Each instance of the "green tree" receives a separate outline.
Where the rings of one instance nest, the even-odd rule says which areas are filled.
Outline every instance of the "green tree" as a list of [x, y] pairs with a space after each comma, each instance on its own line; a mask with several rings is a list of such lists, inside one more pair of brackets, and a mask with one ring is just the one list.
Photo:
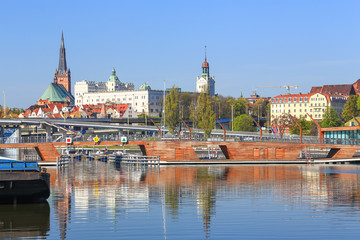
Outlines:
[[190, 118], [191, 112], [191, 111], [190, 107], [193, 99], [196, 99], [196, 94], [191, 94], [187, 92], [184, 92], [180, 93], [179, 103], [180, 117], [186, 119]]
[[233, 105], [234, 111], [234, 116], [239, 116], [246, 113], [246, 109], [247, 101], [245, 98], [239, 98], [235, 100], [233, 99], [229, 99], [228, 101], [230, 105]]
[[211, 133], [215, 126], [215, 114], [213, 110], [213, 106], [209, 95], [203, 92], [202, 92], [198, 98], [198, 111], [197, 109], [198, 116], [197, 123], [198, 127], [204, 130], [204, 136], [206, 137], [210, 136]]
[[166, 124], [168, 128], [169, 132], [173, 134], [179, 121], [179, 95], [179, 91], [173, 86], [168, 94], [165, 99], [165, 113], [166, 111], [165, 118]]
[[234, 130], [237, 131], [247, 131], [251, 132], [254, 131], [253, 122], [253, 121], [250, 116], [246, 115], [247, 114], [243, 114], [239, 116], [237, 116], [234, 120]]
[[267, 102], [265, 102], [261, 97], [260, 99], [256, 101], [253, 107], [253, 116], [257, 117], [259, 116], [261, 118], [267, 116]]
[[[304, 136], [309, 134], [312, 127], [312, 121], [307, 121], [305, 116], [297, 120], [302, 128]], [[290, 127], [290, 133], [293, 134], [299, 135], [300, 133], [300, 129], [298, 125], [294, 122], [293, 123]]]
[[290, 128], [292, 125], [292, 120], [289, 114], [285, 113], [283, 113], [283, 114], [276, 118], [272, 120], [272, 125], [277, 127], [280, 135], [282, 138], [286, 130]]
[[325, 112], [323, 116], [323, 119], [321, 123], [321, 127], [327, 128], [328, 127], [338, 127], [342, 125], [342, 122], [337, 113], [333, 107], [328, 107]]
[[346, 103], [345, 104], [344, 109], [342, 113], [342, 117], [345, 122], [346, 122], [353, 118], [352, 117], [350, 113], [349, 114], [349, 110], [354, 116], [358, 116], [358, 109], [357, 105], [358, 101], [358, 95], [351, 95], [348, 99]]

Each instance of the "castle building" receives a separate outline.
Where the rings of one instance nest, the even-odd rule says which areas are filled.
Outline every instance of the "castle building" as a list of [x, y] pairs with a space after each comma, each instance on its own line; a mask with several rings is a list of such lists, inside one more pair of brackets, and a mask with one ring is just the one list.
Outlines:
[[215, 95], [215, 78], [214, 76], [210, 77], [209, 67], [209, 63], [207, 61], [206, 50], [206, 46], [205, 49], [205, 60], [202, 65], [202, 75], [197, 77], [196, 86], [196, 92], [200, 93], [201, 92], [206, 91], [208, 90], [211, 97]]
[[163, 91], [156, 90], [152, 90], [150, 86], [146, 83], [141, 85], [138, 90], [134, 90], [134, 83], [123, 83], [119, 81], [114, 68], [107, 82], [98, 82], [83, 80], [75, 83], [74, 89], [75, 95], [75, 105], [77, 106], [91, 104], [130, 104], [131, 106], [137, 114], [137, 115], [144, 114], [151, 116], [161, 116], [162, 104], [161, 100], [163, 96]]
[[55, 73], [54, 82], [56, 84], [62, 85], [71, 96], [71, 74], [70, 69], [67, 69], [66, 58], [66, 54], [65, 50], [63, 32], [62, 34], [61, 44], [60, 51], [59, 60], [59, 64], [58, 68]]

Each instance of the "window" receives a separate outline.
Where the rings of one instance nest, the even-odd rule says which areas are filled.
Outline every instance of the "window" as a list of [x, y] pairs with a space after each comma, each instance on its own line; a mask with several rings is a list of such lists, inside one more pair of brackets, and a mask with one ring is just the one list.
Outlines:
[[305, 97], [305, 101], [307, 102], [308, 101], [308, 97]]
[[323, 103], [323, 106], [325, 106], [325, 103]]
[[288, 97], [288, 102], [291, 102], [291, 97]]
[[294, 109], [294, 112], [296, 112], [296, 109]]
[[300, 97], [300, 102], [304, 101], [303, 100], [303, 97]]
[[294, 97], [294, 102], [298, 101], [297, 100], [297, 97]]
[[310, 112], [312, 112], [312, 109], [310, 109]]

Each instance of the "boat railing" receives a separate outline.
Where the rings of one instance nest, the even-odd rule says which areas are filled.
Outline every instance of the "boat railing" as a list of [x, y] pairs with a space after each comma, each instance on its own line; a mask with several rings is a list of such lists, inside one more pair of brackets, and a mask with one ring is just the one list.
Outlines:
[[1, 161], [0, 164], [0, 171], [40, 171], [40, 169], [37, 162], [30, 162], [12, 161]]

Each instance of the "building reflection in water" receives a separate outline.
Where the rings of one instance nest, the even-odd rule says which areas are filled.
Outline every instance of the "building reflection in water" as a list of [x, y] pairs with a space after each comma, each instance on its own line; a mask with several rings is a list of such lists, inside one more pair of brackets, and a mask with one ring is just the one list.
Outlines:
[[76, 213], [85, 215], [91, 210], [96, 212], [96, 206], [105, 206], [110, 216], [114, 219], [133, 212], [149, 212], [149, 204], [164, 204], [166, 215], [164, 221], [164, 232], [166, 232], [166, 216], [175, 221], [182, 216], [180, 207], [183, 202], [191, 200], [197, 208], [197, 213], [201, 219], [205, 238], [211, 237], [211, 222], [216, 213], [216, 202], [220, 200], [230, 200], [245, 196], [252, 199], [265, 192], [269, 192], [277, 200], [293, 203], [306, 200], [314, 209], [326, 206], [330, 203], [334, 205], [340, 205], [345, 202], [352, 205], [360, 206], [359, 191], [359, 171], [357, 166], [341, 166], [273, 165], [265, 166], [261, 165], [225, 166], [177, 167], [143, 168], [143, 167], [117, 166], [100, 162], [81, 161], [72, 163], [69, 167], [63, 169], [49, 171], [51, 175], [52, 194], [51, 198], [59, 228], [61, 240], [66, 238], [67, 225], [71, 220], [72, 206], [80, 210]]

